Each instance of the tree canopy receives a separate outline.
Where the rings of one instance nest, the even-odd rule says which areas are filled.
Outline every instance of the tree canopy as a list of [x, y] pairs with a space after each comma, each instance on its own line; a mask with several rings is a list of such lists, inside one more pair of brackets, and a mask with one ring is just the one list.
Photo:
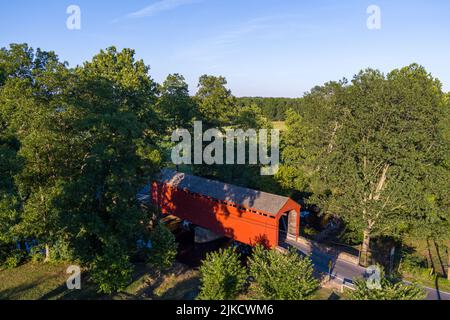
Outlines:
[[[378, 71], [369, 69], [362, 71], [349, 83], [345, 80], [339, 83], [331, 83], [313, 90], [304, 97], [303, 112], [299, 114], [292, 111], [288, 113], [288, 127], [283, 154], [285, 164], [280, 171], [280, 180], [289, 187], [309, 191], [312, 195], [310, 203], [318, 204], [324, 212], [332, 213], [344, 219], [348, 228], [363, 233], [363, 252], [369, 251], [370, 237], [382, 235], [398, 237], [413, 230], [416, 225], [425, 233], [427, 221], [446, 229], [449, 220], [448, 203], [448, 184], [444, 185], [444, 180], [448, 181], [448, 167], [445, 162], [448, 152], [448, 144], [443, 137], [445, 115], [448, 111], [440, 82], [427, 73], [423, 67], [414, 64], [385, 75]], [[295, 132], [301, 132], [303, 136], [295, 137]], [[320, 105], [320, 112], [315, 111]]]
[[[259, 176], [260, 165], [192, 165], [182, 168], [196, 174], [264, 191], [298, 195], [309, 204], [317, 205], [323, 213], [339, 217], [344, 221], [346, 234], [357, 235], [354, 240], [363, 244], [363, 258], [367, 258], [372, 238], [380, 236], [402, 239], [405, 235], [448, 242], [450, 238], [449, 184], [450, 178], [450, 94], [442, 92], [442, 84], [421, 66], [414, 64], [384, 74], [377, 70], [363, 70], [350, 81], [345, 79], [315, 87], [301, 98], [235, 98], [223, 76], [204, 75], [199, 78], [197, 93], [190, 97], [188, 86], [182, 74], [170, 74], [162, 84], [157, 84], [150, 75], [150, 67], [137, 58], [134, 50], [109, 47], [81, 65], [70, 69], [54, 52], [31, 48], [25, 44], [14, 44], [0, 50], [0, 264], [13, 254], [17, 243], [33, 240], [45, 251], [46, 260], [62, 256], [92, 269], [103, 293], [124, 288], [132, 271], [131, 256], [138, 250], [136, 242], [152, 240], [157, 246], [148, 251], [155, 266], [168, 267], [175, 257], [176, 245], [172, 236], [157, 223], [149, 223], [156, 215], [141, 208], [136, 198], [137, 191], [150, 181], [162, 166], [173, 166], [169, 159], [171, 133], [178, 128], [190, 129], [195, 120], [203, 121], [203, 129], [271, 129], [273, 120], [286, 120], [287, 130], [282, 134], [281, 145], [282, 166], [275, 177]], [[261, 292], [273, 298], [295, 298], [309, 296], [302, 288], [292, 287], [281, 281], [283, 270], [290, 262], [309, 275], [309, 263], [291, 254], [283, 257], [257, 249], [252, 271]], [[216, 280], [225, 281], [229, 273], [233, 275], [233, 288], [220, 291], [210, 282], [203, 283], [213, 297], [233, 298], [245, 281], [241, 268], [226, 263], [238, 261], [234, 252], [223, 252], [208, 258], [209, 264], [224, 265], [225, 269], [215, 274]], [[270, 265], [282, 271], [270, 275], [280, 280], [268, 283], [270, 277], [264, 274], [264, 265]], [[108, 272], [116, 276], [107, 278]]]
[[254, 250], [253, 254], [249, 259], [249, 267], [250, 273], [254, 280], [253, 290], [255, 299], [272, 300], [304, 300], [311, 297], [318, 287], [318, 282], [313, 275], [313, 267], [311, 261], [308, 257], [300, 257], [295, 250], [290, 250], [285, 254], [275, 250], [267, 250], [259, 245]]

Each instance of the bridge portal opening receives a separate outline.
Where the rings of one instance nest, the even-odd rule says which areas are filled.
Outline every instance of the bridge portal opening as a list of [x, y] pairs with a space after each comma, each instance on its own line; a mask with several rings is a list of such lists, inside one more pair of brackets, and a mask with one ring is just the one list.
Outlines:
[[283, 213], [280, 217], [279, 222], [279, 236], [280, 240], [284, 240], [288, 238], [295, 239], [298, 237], [299, 233], [299, 218], [298, 214], [295, 210], [291, 210], [291, 211]]

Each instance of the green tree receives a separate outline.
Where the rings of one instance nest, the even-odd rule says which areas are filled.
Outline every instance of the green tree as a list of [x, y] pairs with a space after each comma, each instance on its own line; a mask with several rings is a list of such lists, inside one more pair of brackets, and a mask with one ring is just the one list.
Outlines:
[[116, 243], [114, 239], [111, 239], [104, 248], [102, 254], [97, 254], [90, 268], [90, 275], [93, 281], [98, 284], [98, 292], [110, 294], [123, 290], [131, 282], [132, 278], [133, 267], [129, 261], [129, 257], [124, 251], [122, 247]]
[[251, 129], [259, 130], [257, 129], [272, 129], [272, 125], [270, 121], [264, 116], [260, 108], [256, 104], [252, 104], [247, 106], [239, 107], [236, 113], [234, 123], [236, 127], [244, 130]]
[[218, 128], [232, 124], [233, 115], [235, 114], [236, 103], [236, 99], [232, 94], [230, 90], [225, 87], [227, 83], [226, 79], [223, 77], [219, 77], [204, 75], [199, 78], [198, 90], [195, 96], [195, 101], [197, 102], [199, 114], [200, 114], [199, 119], [203, 121], [204, 128], [209, 128], [213, 127]]
[[[424, 195], [424, 200], [417, 205], [421, 213], [418, 218], [413, 221], [413, 227], [410, 235], [413, 240], [426, 242], [428, 246], [434, 243], [437, 250], [439, 246], [443, 247], [447, 245], [448, 252], [450, 252], [450, 186], [448, 182], [450, 177], [450, 102], [447, 96], [443, 105], [442, 116], [439, 120], [439, 129], [437, 137], [434, 141], [432, 146], [434, 155], [427, 167], [428, 167], [427, 173], [422, 180], [422, 188]], [[445, 270], [444, 263], [439, 263], [442, 268], [442, 274], [447, 276], [450, 280], [449, 270]], [[432, 260], [431, 256], [432, 252], [430, 248], [428, 249], [429, 259]]]
[[163, 119], [167, 122], [167, 127], [170, 133], [174, 130], [180, 128], [187, 128], [192, 125], [193, 118], [197, 115], [196, 106], [193, 100], [190, 96], [188, 86], [183, 76], [178, 74], [170, 74], [159, 88], [160, 96], [158, 100], [157, 107], [163, 115]]
[[301, 108], [288, 109], [286, 113], [286, 121], [287, 131], [282, 135], [281, 146], [281, 164], [280, 169], [276, 177], [278, 182], [285, 188], [299, 192], [306, 201], [311, 194], [322, 194], [327, 191], [323, 183], [320, 175], [323, 164], [323, 159], [333, 150], [337, 132], [340, 127], [339, 112], [339, 107], [347, 82], [346, 78], [339, 82], [329, 82], [322, 86], [315, 87], [301, 99]]
[[177, 248], [178, 246], [176, 242], [175, 237], [170, 231], [170, 230], [161, 223], [160, 223], [151, 231], [150, 238], [152, 247], [149, 251], [148, 261], [153, 265], [159, 269], [166, 269], [171, 267], [175, 259], [177, 252]]
[[47, 261], [49, 257], [49, 245], [53, 236], [57, 234], [59, 229], [58, 220], [60, 212], [53, 206], [52, 202], [61, 177], [60, 173], [64, 165], [54, 156], [59, 153], [59, 160], [69, 156], [70, 152], [64, 153], [66, 146], [62, 141], [64, 137], [59, 130], [58, 134], [53, 130], [62, 120], [63, 114], [57, 110], [61, 105], [60, 93], [65, 82], [61, 80], [62, 76], [68, 73], [65, 64], [59, 62], [57, 56], [52, 52], [31, 49], [26, 45], [13, 45], [8, 49], [2, 49], [0, 53], [0, 64], [7, 74], [0, 92], [0, 114], [3, 130], [16, 141], [17, 156], [22, 164], [21, 169], [16, 171], [13, 178], [14, 183], [13, 187], [21, 197], [16, 199], [21, 208], [20, 219], [15, 221], [14, 234], [20, 238], [37, 237], [39, 241], [45, 243]]
[[[103, 256], [112, 242], [124, 252], [135, 250], [135, 242], [146, 234], [145, 222], [148, 218], [136, 202], [136, 191], [158, 170], [161, 158], [158, 148], [158, 136], [165, 131], [155, 107], [157, 96], [156, 83], [149, 77], [149, 68], [140, 60], [135, 60], [133, 50], [127, 49], [120, 52], [113, 48], [102, 51], [90, 61], [74, 69], [68, 69], [53, 52], [35, 51], [25, 45], [12, 45], [10, 49], [1, 49], [0, 54], [0, 68], [3, 76], [0, 90], [0, 126], [2, 158], [9, 159], [0, 168], [2, 176], [2, 197], [8, 189], [8, 204], [1, 200], [2, 208], [8, 205], [8, 210], [2, 210], [0, 219], [10, 225], [4, 235], [11, 239], [13, 234], [21, 239], [34, 238], [47, 249], [47, 259], [52, 256], [50, 252], [52, 246], [70, 246], [74, 255], [71, 259], [79, 259], [87, 265]], [[117, 257], [119, 265], [126, 264], [127, 255], [108, 255], [108, 259]], [[21, 164], [17, 171], [12, 164]], [[11, 192], [19, 195], [12, 199]]]
[[18, 146], [16, 144], [16, 140], [2, 134], [1, 129], [0, 130], [0, 266], [12, 254], [13, 242], [16, 233], [14, 229], [17, 224], [20, 220], [20, 201], [14, 184], [13, 177], [20, 167], [20, 162], [17, 153]]
[[281, 157], [282, 163], [276, 177], [282, 186], [289, 189], [307, 191], [310, 189], [310, 182], [309, 177], [313, 171], [307, 166], [309, 165], [310, 157], [308, 146], [309, 145], [308, 140], [310, 136], [307, 131], [309, 129], [302, 116], [293, 110], [291, 109], [286, 112], [286, 122], [287, 130], [282, 137], [281, 144]]
[[[14, 237], [14, 232], [13, 227], [18, 223], [20, 216], [20, 204], [16, 188], [13, 179], [15, 174], [20, 170], [21, 162], [17, 154], [19, 147], [16, 139], [7, 135], [0, 128], [0, 246], [3, 247], [10, 244]], [[0, 261], [6, 256], [6, 250], [4, 255], [0, 253]], [[0, 120], [0, 127], [1, 125], [1, 118]]]
[[89, 262], [97, 250], [108, 245], [107, 241], [114, 238], [123, 247], [129, 250], [133, 250], [137, 239], [141, 239], [145, 232], [146, 213], [140, 209], [136, 200], [136, 192], [158, 169], [161, 159], [157, 146], [157, 137], [162, 130], [154, 105], [156, 101], [156, 85], [148, 74], [149, 68], [140, 60], [135, 60], [133, 50], [125, 49], [119, 52], [113, 47], [102, 51], [89, 62], [76, 69], [74, 82], [75, 92], [69, 101], [76, 108], [77, 116], [73, 125], [80, 140], [80, 153], [74, 175], [67, 183], [59, 205], [67, 211], [64, 222], [80, 257]]
[[[249, 149], [250, 139], [247, 137], [245, 141], [245, 150], [246, 154], [245, 158], [246, 164], [240, 164], [208, 165], [201, 165], [194, 166], [193, 171], [196, 175], [204, 176], [209, 178], [213, 178], [218, 180], [260, 190], [273, 191], [274, 185], [271, 181], [266, 182], [267, 178], [260, 175], [261, 164], [249, 164]], [[245, 132], [250, 129], [255, 131], [258, 139], [259, 129], [272, 129], [272, 125], [262, 114], [260, 109], [255, 105], [237, 107], [232, 125], [227, 126], [223, 131], [227, 129], [243, 130]], [[236, 156], [238, 145], [238, 140], [235, 136], [234, 141], [234, 151]], [[226, 163], [226, 154], [224, 153], [223, 163]], [[227, 148], [225, 140], [224, 142], [224, 151]]]
[[308, 257], [300, 257], [295, 250], [291, 250], [284, 254], [275, 250], [268, 250], [258, 245], [254, 250], [253, 254], [249, 260], [249, 266], [250, 274], [255, 279], [252, 287], [256, 299], [281, 300], [300, 300], [309, 299], [318, 288], [318, 282], [313, 276], [313, 267], [311, 261]]
[[198, 298], [202, 300], [228, 300], [235, 299], [239, 293], [243, 291], [247, 277], [245, 268], [241, 266], [239, 256], [234, 249], [229, 248], [227, 249], [221, 249], [216, 252], [209, 253], [203, 262], [200, 268], [201, 278], [201, 290]]
[[392, 72], [386, 76], [375, 70], [366, 70], [357, 75], [336, 102], [336, 109], [339, 115], [333, 141], [329, 152], [325, 153], [320, 160], [320, 177], [328, 191], [316, 195], [313, 201], [320, 204], [325, 211], [336, 213], [344, 219], [350, 229], [357, 230], [363, 234], [362, 263], [367, 263], [370, 240], [373, 236], [383, 235], [399, 237], [410, 229], [412, 225], [422, 214], [426, 215], [427, 196], [433, 195], [429, 184], [434, 182], [427, 178], [439, 163], [443, 162], [443, 153], [440, 147], [439, 124], [443, 110], [443, 95], [439, 81], [430, 76], [423, 67], [412, 65]]
[[303, 105], [302, 107], [303, 98], [284, 98], [262, 97], [241, 97], [236, 99], [239, 106], [248, 106], [255, 105], [260, 108], [262, 113], [265, 117], [271, 121], [284, 121], [285, 119], [286, 112], [291, 109], [297, 112], [301, 112]]

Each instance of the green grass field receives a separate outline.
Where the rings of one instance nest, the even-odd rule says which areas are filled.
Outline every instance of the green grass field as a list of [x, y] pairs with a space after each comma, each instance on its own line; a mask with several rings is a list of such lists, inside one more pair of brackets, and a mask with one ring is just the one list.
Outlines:
[[150, 266], [143, 264], [136, 264], [132, 283], [122, 292], [112, 296], [96, 293], [96, 286], [88, 281], [88, 276], [82, 274], [82, 288], [78, 290], [68, 290], [65, 282], [69, 276], [66, 272], [68, 264], [39, 264], [30, 262], [13, 269], [5, 269], [0, 271], [0, 300], [36, 300], [81, 299], [85, 300], [98, 299], [112, 299], [116, 300], [133, 299], [191, 300], [196, 298], [200, 283], [198, 271], [190, 269], [183, 265], [177, 263], [170, 269], [160, 274], [155, 274]]
[[314, 300], [342, 300], [344, 299], [343, 294], [334, 290], [328, 288], [322, 287], [314, 294], [313, 299]]
[[432, 288], [439, 288], [439, 290], [447, 292], [450, 292], [450, 281], [444, 278], [439, 276], [434, 279], [431, 278], [433, 277], [428, 277], [424, 275], [416, 274], [415, 275], [403, 274], [402, 277], [405, 280], [418, 283], [420, 285]]
[[0, 300], [34, 300], [43, 299], [47, 300], [58, 299], [76, 299], [81, 298], [88, 299], [99, 298], [92, 286], [88, 287], [83, 290], [67, 290], [66, 281], [70, 275], [66, 274], [67, 264], [45, 264], [27, 263], [13, 269], [7, 269], [0, 271]]

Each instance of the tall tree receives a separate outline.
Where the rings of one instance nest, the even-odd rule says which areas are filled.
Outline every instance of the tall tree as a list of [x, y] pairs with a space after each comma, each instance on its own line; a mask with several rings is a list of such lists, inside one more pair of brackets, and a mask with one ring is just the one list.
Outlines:
[[95, 56], [91, 61], [76, 69], [73, 93], [70, 101], [80, 115], [73, 125], [76, 129], [81, 140], [82, 156], [78, 157], [79, 163], [75, 177], [67, 184], [61, 197], [61, 207], [68, 208], [66, 218], [67, 229], [73, 237], [83, 259], [92, 259], [93, 254], [102, 254], [102, 249], [106, 247], [113, 238], [118, 256], [124, 257], [129, 249], [133, 248], [135, 241], [145, 233], [145, 214], [140, 209], [136, 200], [136, 192], [158, 169], [161, 157], [157, 148], [156, 138], [162, 130], [154, 105], [156, 101], [156, 85], [149, 75], [149, 67], [141, 60], [135, 60], [133, 50], [125, 49], [120, 52], [111, 47]]
[[232, 124], [232, 121], [236, 106], [236, 99], [232, 94], [230, 90], [226, 88], [227, 80], [223, 77], [218, 77], [214, 76], [202, 75], [199, 80], [198, 89], [195, 97], [200, 115], [200, 120], [202, 120], [205, 128], [209, 128], [213, 127], [218, 128]]
[[[139, 237], [145, 236], [145, 214], [139, 209], [136, 199], [136, 192], [158, 168], [161, 159], [157, 145], [157, 136], [164, 131], [155, 109], [156, 95], [156, 85], [149, 75], [149, 68], [141, 61], [134, 60], [134, 51], [126, 49], [118, 53], [114, 47], [103, 51], [81, 67], [70, 70], [52, 52], [34, 51], [25, 45], [13, 46], [11, 50], [3, 49], [0, 55], [2, 74], [8, 74], [3, 80], [0, 95], [0, 120], [2, 130], [17, 140], [17, 154], [24, 164], [11, 180], [20, 195], [20, 217], [13, 229], [22, 239], [33, 238], [45, 245], [48, 260], [51, 246], [60, 239], [70, 242], [76, 257], [87, 263], [105, 253], [111, 259], [111, 252], [104, 251], [113, 241], [117, 258], [123, 259]], [[8, 158], [14, 158], [14, 152], [8, 152]], [[9, 174], [12, 170], [8, 167], [5, 172]]]
[[443, 96], [440, 83], [426, 72], [424, 68], [417, 65], [412, 65], [392, 72], [386, 77], [378, 71], [370, 70], [363, 71], [353, 79], [338, 107], [339, 117], [339, 124], [332, 150], [324, 157], [320, 175], [328, 188], [328, 193], [320, 195], [315, 198], [326, 210], [339, 214], [351, 228], [363, 232], [362, 258], [366, 258], [370, 247], [370, 238], [379, 235], [399, 236], [410, 228], [412, 222], [425, 213], [422, 208], [431, 190], [425, 182], [436, 163], [442, 162], [442, 154], [439, 150], [439, 121], [442, 117], [443, 105]]
[[14, 177], [21, 167], [21, 161], [17, 154], [19, 147], [17, 139], [5, 133], [1, 123], [2, 121], [0, 117], [0, 263], [6, 258], [15, 235], [14, 228], [19, 221], [20, 215], [20, 203], [16, 187], [14, 183]]
[[178, 128], [187, 128], [191, 126], [193, 118], [197, 115], [196, 106], [189, 94], [188, 84], [185, 81], [184, 77], [179, 74], [170, 74], [160, 87], [160, 96], [158, 100], [157, 107], [163, 114], [163, 118], [167, 123], [167, 127], [170, 132]]
[[302, 98], [301, 110], [288, 109], [286, 113], [286, 121], [287, 131], [283, 134], [281, 144], [282, 150], [281, 154], [282, 162], [277, 179], [283, 187], [300, 192], [304, 198], [312, 194], [321, 194], [327, 191], [320, 178], [320, 171], [323, 165], [322, 160], [334, 149], [337, 132], [341, 125], [339, 117], [339, 111], [347, 80], [345, 79], [339, 82], [329, 82], [322, 86], [316, 86]]
[[11, 45], [10, 49], [2, 49], [0, 56], [0, 62], [7, 75], [0, 96], [0, 112], [2, 116], [4, 129], [18, 141], [17, 155], [23, 160], [23, 168], [15, 174], [14, 179], [15, 186], [20, 194], [21, 205], [24, 209], [16, 226], [16, 236], [37, 238], [45, 244], [47, 256], [49, 258], [49, 241], [59, 229], [57, 225], [59, 213], [54, 207], [52, 203], [55, 194], [62, 169], [64, 165], [55, 159], [56, 153], [68, 157], [69, 153], [62, 152], [66, 147], [62, 141], [64, 137], [59, 131], [59, 135], [51, 129], [61, 123], [62, 113], [58, 110], [61, 106], [60, 92], [64, 83], [58, 75], [64, 75], [67, 71], [65, 64], [59, 62], [58, 57], [52, 52], [31, 49], [26, 45]]
[[[18, 206], [19, 204], [17, 190], [14, 180], [14, 176], [20, 169], [20, 161], [17, 153], [20, 147], [20, 144], [14, 131], [10, 130], [9, 125], [10, 115], [0, 103], [0, 251], [0, 262], [7, 257], [6, 247], [10, 245], [14, 237], [13, 228], [18, 222], [19, 217]], [[0, 98], [3, 94], [3, 86], [8, 78], [14, 73], [14, 69], [9, 58], [11, 54], [6, 48], [0, 49]]]

